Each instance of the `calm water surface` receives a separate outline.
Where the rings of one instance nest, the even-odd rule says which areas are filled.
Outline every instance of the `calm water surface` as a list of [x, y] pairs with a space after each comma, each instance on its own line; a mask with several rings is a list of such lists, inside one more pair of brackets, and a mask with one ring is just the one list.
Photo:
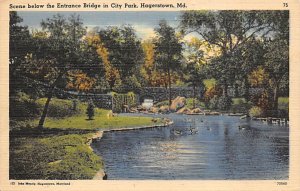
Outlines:
[[196, 180], [255, 179], [288, 179], [289, 161], [289, 127], [280, 125], [269, 125], [254, 121], [239, 120], [239, 117], [223, 116], [192, 116], [171, 114], [162, 116], [158, 115], [154, 117], [167, 117], [173, 120], [174, 124], [168, 127], [154, 128], [142, 130], [136, 130], [104, 133], [102, 139], [93, 143], [92, 146], [96, 152], [103, 158], [108, 179], [122, 180], [135, 179], [157, 179], [166, 180], [173, 179]]

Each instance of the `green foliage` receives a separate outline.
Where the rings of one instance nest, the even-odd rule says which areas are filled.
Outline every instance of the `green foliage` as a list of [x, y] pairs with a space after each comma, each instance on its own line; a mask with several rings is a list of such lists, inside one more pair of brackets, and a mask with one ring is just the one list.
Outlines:
[[92, 101], [89, 101], [86, 112], [87, 115], [89, 120], [92, 120], [95, 114], [94, 109], [95, 107]]
[[67, 179], [71, 180], [82, 179], [91, 179], [102, 166], [102, 162], [100, 157], [93, 153], [86, 143], [91, 138], [92, 134], [84, 134], [82, 135], [73, 134], [67, 135], [44, 138], [12, 138], [10, 145], [10, 179]]
[[[77, 103], [77, 108], [75, 111], [73, 108], [73, 102], [70, 100], [66, 100], [54, 98], [52, 98], [52, 99], [49, 106], [47, 115], [48, 117], [61, 118], [74, 115], [79, 114], [84, 110], [84, 105], [80, 102]], [[36, 102], [38, 105], [39, 113], [43, 112], [42, 111], [42, 109], [46, 101], [46, 98], [40, 98], [42, 99], [38, 99]]]
[[215, 95], [209, 102], [209, 108], [212, 109], [217, 109], [223, 111], [228, 111], [230, 109], [232, 101], [230, 97], [226, 96], [217, 96]]
[[20, 92], [14, 97], [10, 97], [9, 112], [10, 120], [17, 120], [17, 121], [30, 119], [36, 117], [40, 114], [40, 111], [38, 105], [34, 100], [30, 99], [29, 95], [28, 95], [24, 93]]
[[135, 106], [136, 106], [137, 102], [137, 96], [132, 92], [125, 94], [114, 93], [116, 92], [112, 93], [113, 99], [113, 112], [117, 112], [118, 113], [123, 111], [123, 106], [126, 105], [130, 107]]
[[212, 86], [206, 90], [204, 94], [204, 100], [207, 105], [208, 105], [208, 104], [212, 98], [214, 98], [216, 96], [221, 96], [222, 94], [222, 89], [218, 86]]
[[108, 27], [105, 29], [99, 31], [99, 36], [105, 47], [108, 51], [109, 55], [108, 59], [113, 67], [114, 67], [119, 71], [121, 80], [124, 80], [128, 76], [135, 74], [139, 69], [141, 65], [144, 61], [144, 56], [142, 46], [140, 41], [137, 37], [135, 31], [133, 27], [128, 25], [125, 25], [121, 27]]
[[284, 110], [288, 111], [289, 107], [289, 98], [287, 97], [279, 97], [278, 102], [278, 108]]
[[230, 110], [231, 112], [236, 113], [247, 113], [251, 107], [252, 105], [252, 103], [251, 102], [247, 102], [245, 98], [232, 98], [232, 104]]
[[186, 100], [186, 104], [185, 107], [191, 109], [193, 109], [193, 99], [195, 102], [195, 107], [198, 108], [205, 108], [205, 103], [200, 101], [196, 98], [195, 99], [191, 98], [187, 98]]
[[209, 100], [209, 108], [211, 109], [215, 109], [213, 110], [218, 109], [218, 96], [214, 95], [214, 97]]
[[218, 102], [218, 108], [223, 111], [225, 111], [229, 110], [232, 102], [231, 98], [227, 96], [221, 95], [223, 96], [219, 97]]
[[[183, 48], [179, 38], [177, 37], [175, 33], [175, 29], [168, 25], [166, 21], [162, 19], [159, 23], [159, 27], [155, 29], [156, 34], [157, 36], [154, 43], [155, 47], [155, 60], [157, 64], [156, 65], [159, 72], [164, 73], [165, 73], [168, 78], [168, 86], [170, 90], [172, 82], [171, 77], [171, 72], [178, 71], [179, 71], [181, 67], [182, 57], [182, 52]], [[171, 105], [171, 91], [169, 91], [169, 105]]]
[[133, 76], [127, 77], [123, 80], [121, 84], [116, 84], [114, 88], [112, 89], [115, 91], [119, 93], [130, 92], [128, 91], [138, 92], [141, 87], [141, 85], [139, 81], [135, 75], [131, 75]]
[[213, 87], [217, 85], [217, 80], [215, 79], [204, 79], [203, 82], [204, 86], [205, 84], [206, 89], [212, 88]]
[[252, 117], [261, 117], [263, 114], [263, 109], [257, 106], [253, 106], [249, 111], [249, 116]]

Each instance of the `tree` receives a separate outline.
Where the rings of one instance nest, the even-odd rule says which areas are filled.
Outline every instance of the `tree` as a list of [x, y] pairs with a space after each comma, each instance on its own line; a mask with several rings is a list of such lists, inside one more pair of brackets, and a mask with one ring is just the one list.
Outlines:
[[92, 101], [90, 100], [88, 103], [88, 105], [86, 113], [88, 117], [88, 120], [92, 120], [94, 116], [94, 109], [95, 107]]
[[107, 77], [111, 76], [115, 79], [109, 81], [114, 82], [109, 84], [111, 84], [111, 88], [116, 83], [122, 81], [127, 77], [133, 75], [137, 76], [141, 66], [144, 61], [144, 56], [140, 40], [137, 37], [134, 30], [131, 26], [125, 26], [119, 27], [109, 27], [105, 29], [99, 31], [99, 37], [102, 44], [102, 48], [101, 52], [102, 56], [106, 59], [109, 64], [110, 71], [112, 75], [107, 75]]
[[10, 11], [9, 14], [10, 18], [9, 23], [9, 65], [10, 82], [9, 84], [10, 92], [9, 90], [10, 95], [15, 95], [19, 91], [28, 89], [26, 85], [20, 77], [25, 74], [25, 69], [28, 68], [27, 56], [29, 56], [32, 51], [31, 49], [32, 45], [32, 39], [29, 32], [28, 28], [26, 26], [22, 26], [21, 24], [23, 20], [15, 11]]
[[276, 39], [269, 41], [266, 45], [267, 52], [265, 56], [266, 61], [264, 67], [266, 71], [269, 75], [270, 81], [269, 80], [271, 89], [272, 87], [273, 93], [272, 106], [273, 110], [277, 110], [278, 108], [278, 99], [279, 95], [278, 95], [280, 84], [286, 80], [289, 72], [289, 50], [288, 41], [280, 39], [281, 38], [276, 38]]
[[45, 43], [41, 43], [37, 45], [38, 48], [34, 55], [35, 59], [51, 60], [53, 63], [53, 67], [55, 70], [55, 77], [50, 79], [51, 84], [48, 90], [47, 95], [47, 99], [41, 116], [39, 122], [38, 127], [43, 128], [44, 123], [47, 113], [50, 102], [55, 88], [61, 81], [66, 75], [68, 71], [75, 69], [80, 69], [80, 63], [79, 63], [82, 58], [82, 38], [86, 32], [82, 22], [79, 16], [73, 15], [67, 20], [61, 15], [57, 14], [52, 17], [47, 19], [41, 23], [42, 29], [47, 34], [47, 38], [41, 40]]
[[[273, 35], [266, 41], [265, 46], [266, 53], [264, 57], [265, 61], [264, 67], [266, 71], [269, 75], [270, 80], [269, 81], [270, 86], [273, 91], [272, 108], [274, 110], [278, 110], [278, 106], [279, 88], [284, 84], [288, 87], [289, 85], [288, 81], [289, 71], [289, 11], [272, 11], [270, 14], [266, 15], [266, 19], [271, 23]], [[288, 88], [284, 89], [288, 90]]]
[[99, 78], [100, 82], [99, 83], [103, 84], [103, 82], [108, 83], [109, 89], [110, 90], [112, 90], [116, 83], [120, 81], [120, 74], [118, 70], [112, 65], [109, 59], [109, 51], [105, 46], [104, 42], [101, 40], [100, 35], [96, 34], [96, 32], [95, 31], [91, 31], [87, 34], [86, 39], [86, 40], [90, 46], [93, 46], [96, 50], [97, 53], [103, 62], [104, 74], [104, 78]]
[[228, 85], [233, 84], [240, 68], [239, 64], [237, 64], [238, 59], [235, 59], [238, 53], [237, 49], [256, 35], [265, 36], [272, 30], [271, 24], [265, 19], [266, 11], [185, 11], [181, 17], [181, 28], [186, 34], [194, 32], [200, 36], [204, 40], [211, 44], [219, 47], [222, 54], [211, 61], [211, 73], [223, 86], [223, 95], [227, 95], [227, 91]]
[[[249, 75], [258, 69], [260, 70], [262, 69], [261, 67], [264, 63], [264, 55], [265, 53], [263, 41], [260, 39], [250, 38], [250, 39], [237, 49], [237, 53], [235, 57], [237, 61], [236, 62], [240, 67], [239, 72], [236, 77], [237, 77], [237, 80], [241, 81], [244, 85], [244, 96], [246, 100], [249, 100], [250, 96], [249, 95], [249, 87], [250, 89], [249, 80]], [[265, 74], [260, 72], [263, 72], [259, 70], [260, 74]]]
[[171, 93], [171, 73], [172, 71], [176, 71], [180, 69], [180, 67], [182, 59], [182, 45], [179, 40], [175, 33], [175, 29], [169, 26], [165, 20], [163, 20], [159, 22], [159, 27], [155, 29], [155, 30], [157, 37], [154, 44], [155, 46], [155, 60], [157, 63], [158, 70], [159, 70], [167, 74], [169, 91], [169, 105], [171, 105], [172, 94]]
[[187, 55], [188, 53], [186, 67], [185, 69], [188, 74], [185, 81], [188, 83], [190, 83], [193, 88], [193, 108], [195, 108], [195, 97], [196, 92], [195, 91], [196, 87], [204, 87], [203, 80], [205, 79], [206, 75], [206, 59], [204, 59], [205, 55], [204, 57], [205, 51], [204, 53], [203, 47], [205, 46], [205, 42], [201, 41], [197, 38], [191, 38], [190, 42], [185, 43], [187, 44]]

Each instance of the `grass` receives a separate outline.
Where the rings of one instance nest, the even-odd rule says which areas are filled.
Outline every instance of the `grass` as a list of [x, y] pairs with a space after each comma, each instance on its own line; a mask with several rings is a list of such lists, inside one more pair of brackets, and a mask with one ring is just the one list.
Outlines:
[[84, 134], [80, 135], [76, 134], [66, 135], [42, 138], [25, 137], [18, 137], [10, 140], [10, 178], [13, 179], [90, 179], [101, 169], [103, 164], [101, 158], [92, 151], [87, 144], [86, 144], [92, 135], [91, 133], [89, 134]]
[[[153, 125], [155, 124], [150, 117], [133, 117], [121, 116], [107, 117], [109, 110], [99, 109], [95, 109], [95, 113], [94, 120], [88, 120], [85, 112], [87, 105], [78, 101], [77, 109], [72, 111], [72, 102], [67, 100], [53, 99], [50, 103], [49, 114], [45, 122], [43, 130], [37, 129], [38, 119], [33, 119], [29, 118], [25, 120], [11, 122], [10, 125], [14, 125], [10, 133], [10, 179], [91, 179], [102, 167], [102, 159], [94, 153], [87, 144], [97, 130], [111, 128], [123, 128], [135, 126]], [[38, 99], [36, 105], [43, 105], [46, 99]], [[56, 114], [66, 112], [62, 117]]]
[[[137, 117], [129, 116], [131, 117], [124, 116], [120, 116], [108, 117], [109, 110], [99, 109], [95, 109], [95, 115], [93, 120], [88, 120], [88, 117], [83, 113], [79, 115], [72, 116], [59, 119], [57, 118], [46, 118], [44, 125], [45, 128], [53, 129], [51, 128], [66, 130], [70, 129], [91, 130], [98, 130], [110, 128], [122, 128], [140, 126], [149, 125], [153, 125], [155, 124], [150, 117]], [[27, 121], [25, 126], [31, 127], [33, 128], [37, 126], [39, 121], [40, 120], [36, 119], [31, 121]]]

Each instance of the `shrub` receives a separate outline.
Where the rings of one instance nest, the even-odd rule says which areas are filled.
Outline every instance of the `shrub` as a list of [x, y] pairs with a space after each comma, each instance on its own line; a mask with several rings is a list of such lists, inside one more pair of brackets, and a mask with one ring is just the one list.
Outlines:
[[232, 98], [232, 104], [230, 110], [231, 112], [236, 113], [236, 112], [243, 113], [247, 113], [251, 107], [252, 105], [252, 103], [250, 102], [248, 102], [244, 99], [246, 98]]
[[215, 95], [209, 102], [209, 108], [212, 109], [217, 109], [225, 111], [225, 110], [229, 110], [231, 106], [231, 104], [232, 102], [230, 97], [226, 96], [221, 96], [219, 97]]
[[38, 104], [35, 103], [34, 100], [30, 99], [30, 98], [27, 94], [20, 92], [14, 97], [10, 97], [9, 110], [9, 115], [11, 120], [23, 120], [33, 118], [39, 116], [40, 112], [40, 111], [38, 108]]
[[[58, 99], [56, 98], [52, 98], [50, 102], [47, 114], [47, 117], [63, 118], [64, 117], [71, 116], [77, 114], [81, 113], [79, 112], [84, 112], [84, 110], [82, 107], [82, 103], [81, 105], [78, 101], [76, 110], [73, 110], [73, 101], [69, 100]], [[40, 114], [41, 113], [45, 104], [47, 98], [43, 98], [39, 99], [35, 102], [38, 104], [38, 109], [40, 110]], [[83, 109], [83, 111], [80, 110]]]
[[217, 105], [218, 109], [225, 111], [223, 110], [229, 110], [231, 106], [232, 102], [231, 98], [228, 96], [222, 96], [218, 98], [218, 107]]
[[215, 95], [211, 100], [210, 98], [209, 104], [209, 108], [212, 109], [218, 109], [218, 97]]
[[89, 101], [86, 113], [88, 117], [89, 120], [92, 120], [94, 116], [95, 113], [94, 110], [95, 107], [92, 101]]
[[253, 106], [249, 111], [249, 116], [252, 117], [261, 117], [263, 114], [263, 109], [257, 106]]
[[204, 96], [204, 100], [207, 105], [209, 104], [210, 100], [214, 98], [216, 96], [221, 96], [222, 94], [222, 89], [218, 86], [214, 86], [209, 88], [205, 91]]
[[112, 94], [113, 100], [113, 112], [118, 112], [116, 113], [122, 112], [123, 108], [124, 105], [128, 105], [130, 107], [135, 106], [137, 102], [137, 96], [132, 92], [130, 92], [126, 94], [121, 94], [113, 92]]
[[[193, 98], [187, 98], [186, 101], [186, 107], [190, 109], [194, 108], [193, 107]], [[198, 108], [196, 107], [205, 108], [205, 104], [202, 102], [200, 102], [196, 97], [195, 100], [195, 107]]]

